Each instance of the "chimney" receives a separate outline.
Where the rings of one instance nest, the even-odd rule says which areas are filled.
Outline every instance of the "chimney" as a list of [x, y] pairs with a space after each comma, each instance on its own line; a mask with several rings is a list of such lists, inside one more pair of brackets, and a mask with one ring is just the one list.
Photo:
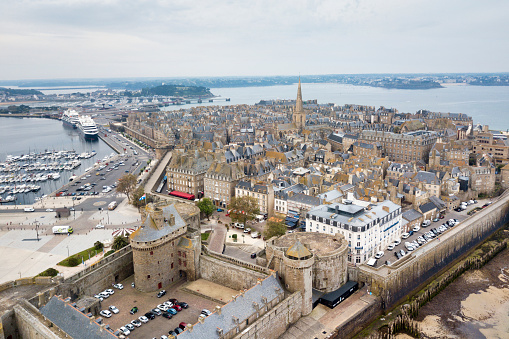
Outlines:
[[389, 213], [390, 211], [389, 207], [387, 206], [383, 206], [382, 208], [385, 212]]
[[189, 323], [186, 325], [186, 329], [190, 332], [194, 331], [193, 330], [193, 325]]
[[90, 324], [93, 324], [94, 320], [95, 322], [95, 317], [93, 316], [91, 316], [90, 319]]
[[221, 310], [223, 309], [219, 306], [216, 306], [215, 309], [217, 314], [220, 315], [221, 315]]
[[169, 223], [170, 226], [174, 226], [175, 224], [175, 216], [172, 214], [170, 214]]
[[217, 331], [216, 329], [218, 335], [222, 335], [223, 333], [223, 332], [222, 328], [217, 327]]
[[199, 316], [198, 319], [199, 323], [204, 323], [204, 321], [205, 317]]

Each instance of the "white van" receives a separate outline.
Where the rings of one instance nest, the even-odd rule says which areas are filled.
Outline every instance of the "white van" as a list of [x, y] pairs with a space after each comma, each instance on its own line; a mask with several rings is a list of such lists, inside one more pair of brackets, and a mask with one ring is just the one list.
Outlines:
[[24, 208], [24, 212], [33, 212], [36, 210], [33, 208]]

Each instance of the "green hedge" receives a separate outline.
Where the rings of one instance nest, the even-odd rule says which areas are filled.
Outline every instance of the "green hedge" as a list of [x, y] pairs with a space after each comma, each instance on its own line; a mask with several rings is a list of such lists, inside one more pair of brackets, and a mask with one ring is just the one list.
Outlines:
[[101, 252], [103, 250], [98, 250], [94, 247], [92, 247], [85, 250], [71, 256], [65, 259], [58, 263], [59, 266], [73, 267], [77, 266], [83, 262], [81, 261], [85, 261], [89, 259], [89, 252], [90, 254], [90, 258]]
[[47, 276], [52, 277], [56, 276], [59, 272], [59, 271], [53, 268], [48, 268], [48, 269], [38, 274], [37, 276]]

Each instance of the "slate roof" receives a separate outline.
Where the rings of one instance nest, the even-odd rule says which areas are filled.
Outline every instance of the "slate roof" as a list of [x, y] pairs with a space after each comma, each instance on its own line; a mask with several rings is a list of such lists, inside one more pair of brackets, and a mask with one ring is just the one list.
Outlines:
[[170, 219], [170, 215], [173, 214], [175, 218], [175, 225], [171, 226], [167, 224], [163, 228], [159, 229], [153, 222], [149, 214], [144, 223], [138, 230], [131, 234], [130, 239], [134, 241], [141, 242], [153, 241], [159, 239], [176, 231], [186, 225], [184, 221], [179, 214], [174, 205], [170, 205], [162, 208], [163, 212], [163, 216], [168, 220]]
[[63, 300], [56, 296], [53, 296], [46, 305], [41, 308], [40, 311], [43, 315], [71, 337], [75, 339], [113, 339], [117, 338], [113, 333], [106, 329], [101, 329], [100, 325], [95, 321], [91, 322], [89, 317], [67, 303]]
[[312, 196], [299, 193], [292, 196], [287, 199], [288, 201], [292, 201], [305, 204], [308, 205], [315, 206], [319, 206], [320, 204], [320, 199]]
[[419, 212], [414, 209], [411, 209], [404, 212], [403, 211], [402, 217], [410, 222], [411, 221], [413, 221], [422, 217], [422, 213]]
[[236, 327], [235, 318], [241, 323], [246, 321], [256, 311], [253, 303], [257, 303], [261, 308], [264, 304], [262, 298], [265, 297], [268, 302], [275, 299], [283, 290], [275, 275], [271, 275], [258, 284], [257, 284], [245, 292], [243, 296], [239, 296], [222, 307], [220, 315], [216, 312], [205, 318], [203, 323], [198, 322], [194, 324], [192, 332], [187, 329], [177, 336], [179, 339], [184, 338], [195, 338], [200, 339], [204, 338], [211, 339], [220, 338], [223, 336], [218, 334], [218, 329], [222, 329], [224, 335]]
[[420, 206], [419, 205], [419, 210], [420, 209], [422, 213], [426, 213], [437, 208], [432, 202], [429, 202], [424, 204]]

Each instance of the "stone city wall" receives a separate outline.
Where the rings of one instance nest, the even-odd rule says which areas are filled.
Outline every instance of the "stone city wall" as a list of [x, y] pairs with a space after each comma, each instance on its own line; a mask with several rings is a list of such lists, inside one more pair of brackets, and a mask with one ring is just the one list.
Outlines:
[[380, 298], [378, 298], [371, 303], [365, 306], [364, 308], [353, 314], [351, 314], [349, 320], [345, 322], [336, 328], [330, 338], [338, 339], [351, 338], [360, 331], [376, 317], [382, 313], [382, 310], [380, 306], [381, 302]]
[[216, 259], [206, 255], [202, 255], [200, 259], [200, 274], [202, 278], [230, 288], [236, 290], [248, 289], [255, 285], [259, 279], [264, 279], [268, 276], [266, 274], [245, 268], [236, 266], [218, 259]]
[[24, 300], [19, 304], [14, 306], [15, 317], [16, 321], [16, 327], [18, 331], [18, 338], [27, 339], [49, 339], [68, 338], [65, 332], [61, 331], [56, 325], [49, 326], [51, 322], [41, 315], [35, 307]]
[[450, 264], [486, 239], [509, 220], [509, 192], [505, 192], [500, 198], [487, 208], [475, 214], [436, 239], [414, 251], [407, 257], [390, 266], [385, 265], [375, 268], [365, 265], [358, 267], [357, 281], [366, 283], [374, 294], [381, 296], [384, 303], [389, 307], [395, 304], [414, 290], [426, 282]]
[[301, 316], [302, 298], [300, 292], [295, 292], [288, 297], [257, 320], [251, 325], [247, 327], [234, 338], [241, 339], [246, 339], [277, 338], [283, 334], [291, 324], [295, 323]]
[[63, 283], [57, 286], [57, 290], [55, 294], [60, 295], [64, 298], [70, 297], [73, 300], [84, 295], [92, 296], [110, 287], [115, 283], [119, 282], [134, 274], [133, 261], [133, 256], [131, 246], [129, 245], [94, 264], [88, 267], [84, 270], [64, 280]]

